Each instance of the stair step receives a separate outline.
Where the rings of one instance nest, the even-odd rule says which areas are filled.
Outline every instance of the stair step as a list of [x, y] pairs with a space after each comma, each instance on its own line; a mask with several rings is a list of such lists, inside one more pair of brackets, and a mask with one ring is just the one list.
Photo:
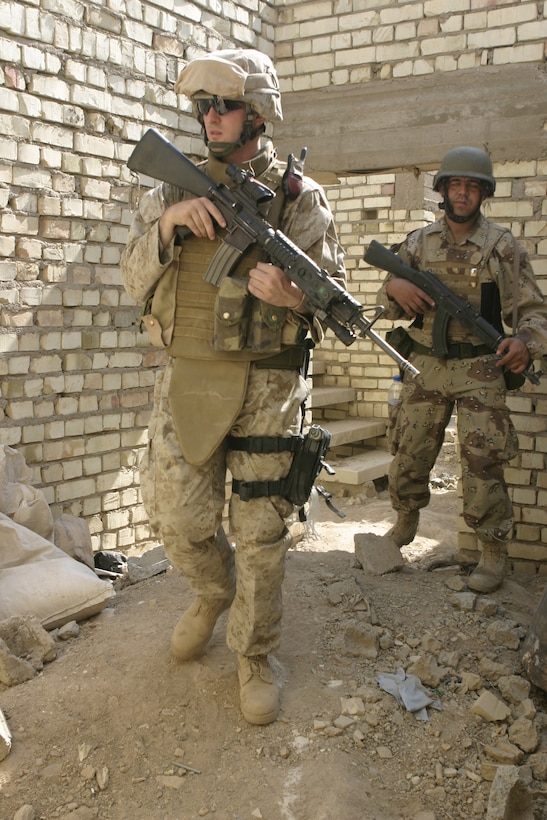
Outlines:
[[344, 484], [356, 486], [386, 476], [393, 457], [386, 450], [371, 450], [357, 456], [336, 460], [328, 461], [329, 465], [335, 470], [335, 475], [331, 476], [323, 469], [318, 478], [319, 483], [326, 485], [337, 485]]
[[350, 418], [339, 420], [327, 420], [320, 422], [331, 434], [331, 448], [354, 442], [367, 440], [372, 438], [383, 437], [386, 433], [387, 421], [380, 419]]
[[313, 387], [308, 405], [309, 407], [314, 408], [335, 405], [355, 401], [356, 393], [355, 389], [348, 387], [341, 387], [333, 386], [331, 387]]

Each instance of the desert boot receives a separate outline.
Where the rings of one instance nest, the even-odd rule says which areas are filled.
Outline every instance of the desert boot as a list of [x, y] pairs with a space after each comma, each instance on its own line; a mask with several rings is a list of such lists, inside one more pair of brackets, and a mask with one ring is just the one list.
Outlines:
[[183, 661], [189, 660], [200, 654], [211, 638], [216, 622], [221, 614], [230, 606], [232, 598], [211, 598], [198, 596], [190, 606], [183, 614], [176, 625], [171, 638], [171, 653], [177, 659]]
[[269, 663], [267, 655], [255, 656], [238, 655], [238, 675], [240, 687], [240, 700], [241, 710], [245, 719], [249, 723], [259, 725], [269, 724], [276, 719], [279, 709], [279, 688]]
[[482, 542], [482, 550], [478, 565], [467, 580], [467, 584], [470, 589], [476, 592], [483, 593], [491, 593], [500, 587], [508, 568], [508, 562], [505, 544], [499, 541]]
[[394, 526], [387, 532], [386, 537], [391, 538], [399, 548], [412, 542], [416, 536], [419, 520], [419, 511], [415, 510], [408, 512], [398, 511], [397, 520]]

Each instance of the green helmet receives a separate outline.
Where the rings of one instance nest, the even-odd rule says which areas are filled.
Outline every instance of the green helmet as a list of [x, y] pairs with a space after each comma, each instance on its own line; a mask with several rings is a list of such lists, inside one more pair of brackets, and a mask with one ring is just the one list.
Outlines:
[[472, 178], [486, 183], [484, 192], [486, 196], [490, 196], [495, 192], [496, 184], [493, 175], [493, 169], [491, 160], [487, 153], [477, 147], [461, 146], [451, 149], [444, 157], [439, 170], [435, 176], [433, 186], [435, 191], [439, 190], [440, 182], [444, 179], [455, 176]]

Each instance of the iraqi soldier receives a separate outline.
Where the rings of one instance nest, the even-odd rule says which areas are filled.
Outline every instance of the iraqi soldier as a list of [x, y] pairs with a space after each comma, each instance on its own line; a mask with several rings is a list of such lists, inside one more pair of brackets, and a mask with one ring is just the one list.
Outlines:
[[391, 435], [392, 461], [389, 472], [390, 497], [398, 519], [388, 534], [399, 547], [411, 543], [418, 529], [419, 511], [430, 502], [429, 477], [443, 442], [445, 429], [455, 408], [462, 480], [464, 520], [479, 539], [481, 552], [478, 565], [467, 580], [473, 591], [488, 593], [499, 587], [507, 570], [507, 543], [513, 531], [512, 506], [504, 479], [504, 465], [516, 456], [519, 444], [506, 404], [506, 393], [538, 357], [547, 353], [547, 309], [527, 257], [508, 229], [484, 218], [480, 205], [494, 193], [496, 187], [490, 157], [477, 147], [461, 146], [448, 151], [434, 180], [434, 189], [444, 197], [440, 206], [444, 213], [438, 221], [409, 234], [396, 251], [405, 263], [416, 269], [429, 270], [461, 298], [477, 309], [502, 334], [505, 326], [513, 329], [494, 352], [455, 319], [448, 322], [448, 357], [439, 358], [432, 355], [432, 329], [435, 316], [435, 301], [411, 282], [388, 273], [376, 301], [388, 306], [388, 319], [414, 319], [407, 330], [409, 358], [421, 374], [416, 379], [405, 376], [400, 407]]
[[[173, 629], [171, 653], [182, 662], [196, 657], [206, 648], [219, 615], [228, 609], [227, 644], [238, 658], [241, 709], [247, 722], [264, 725], [275, 720], [279, 710], [279, 688], [268, 656], [279, 647], [285, 556], [292, 542], [287, 522], [294, 508], [282, 495], [268, 493], [268, 484], [286, 476], [293, 456], [287, 442], [301, 431], [301, 409], [308, 392], [302, 372], [311, 341], [321, 340], [321, 326], [307, 313], [304, 295], [277, 266], [270, 264], [256, 245], [250, 247], [218, 288], [204, 279], [210, 265], [218, 266], [225, 226], [223, 215], [211, 201], [165, 183], [143, 195], [122, 258], [121, 270], [125, 289], [138, 302], [152, 306], [144, 319], [152, 338], [169, 353], [167, 365], [157, 377], [147, 450], [140, 465], [143, 500], [153, 529], [161, 537], [167, 556], [186, 578], [196, 597]], [[253, 49], [229, 49], [206, 54], [189, 62], [180, 74], [174, 90], [190, 100], [209, 152], [199, 167], [215, 182], [234, 187], [226, 167], [234, 162], [275, 192], [275, 199], [262, 205], [263, 215], [342, 285], [345, 281], [343, 257], [324, 190], [295, 167], [295, 173], [277, 158], [272, 140], [265, 135], [266, 123], [282, 120], [279, 85], [274, 66], [267, 56]], [[229, 541], [222, 525], [227, 473], [233, 478], [229, 507]], [[254, 490], [244, 500], [237, 491], [244, 482]], [[185, 238], [178, 239], [177, 226], [186, 227]]]

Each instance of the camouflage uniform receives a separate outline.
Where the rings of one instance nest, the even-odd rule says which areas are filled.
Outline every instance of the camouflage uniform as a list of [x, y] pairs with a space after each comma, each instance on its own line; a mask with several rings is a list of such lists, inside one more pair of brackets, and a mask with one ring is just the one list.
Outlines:
[[[233, 493], [229, 505], [230, 534], [236, 543], [235, 554], [222, 529], [226, 474], [243, 481], [275, 480], [287, 474], [293, 455], [284, 452], [270, 455], [229, 450], [226, 436], [287, 436], [299, 432], [301, 406], [308, 392], [298, 367], [267, 365], [289, 349], [302, 348], [307, 333], [320, 340], [322, 333], [319, 325], [281, 307], [274, 312], [281, 315], [280, 328], [272, 320], [271, 307], [253, 298], [250, 317], [230, 324], [228, 336], [217, 342], [219, 289], [202, 282], [202, 274], [218, 243], [191, 237], [160, 252], [158, 221], [168, 204], [189, 194], [165, 185], [144, 194], [132, 226], [120, 269], [126, 291], [143, 304], [161, 281], [178, 293], [177, 312], [168, 328], [163, 322], [156, 337], [171, 354], [165, 370], [158, 374], [147, 449], [141, 464], [142, 496], [153, 528], [161, 536], [168, 557], [187, 579], [197, 597], [228, 599], [236, 592], [229, 616], [227, 642], [232, 650], [244, 656], [265, 655], [279, 646], [284, 559], [292, 540], [285, 523], [293, 508], [283, 497], [256, 498], [243, 502]], [[279, 228], [323, 268], [344, 283], [343, 258], [324, 191], [305, 177], [302, 191], [295, 200], [286, 202], [277, 220]], [[249, 162], [255, 176], [271, 187], [284, 171], [267, 139], [260, 156]], [[210, 155], [203, 169], [212, 179], [228, 184], [224, 164]], [[242, 299], [248, 296], [243, 286], [246, 272], [257, 263], [256, 249], [251, 249], [237, 268]], [[234, 280], [225, 280], [227, 288], [234, 288]]]
[[[518, 454], [518, 439], [505, 403], [506, 389], [503, 373], [496, 365], [497, 355], [486, 351], [482, 341], [453, 319], [448, 323], [448, 338], [454, 358], [438, 358], [428, 355], [432, 345], [432, 331], [435, 309], [416, 319], [408, 329], [415, 347], [409, 358], [421, 374], [415, 379], [405, 376], [400, 407], [391, 436], [391, 449], [394, 457], [388, 474], [392, 507], [400, 513], [411, 513], [427, 506], [430, 497], [429, 477], [443, 442], [445, 429], [455, 407], [462, 479], [464, 520], [481, 541], [509, 538], [513, 523], [512, 507], [504, 479], [504, 465]], [[513, 291], [513, 268], [516, 243], [509, 231], [480, 215], [474, 230], [461, 243], [454, 243], [443, 216], [439, 221], [409, 234], [397, 252], [404, 262], [417, 269], [429, 270], [463, 299], [473, 305], [492, 324], [501, 328], [500, 315], [507, 326], [512, 326]], [[547, 352], [547, 311], [526, 254], [520, 250], [517, 335], [527, 346], [533, 359]], [[386, 286], [392, 275], [388, 274], [376, 300], [387, 307], [386, 316], [391, 319], [408, 318], [397, 303], [387, 295]]]

